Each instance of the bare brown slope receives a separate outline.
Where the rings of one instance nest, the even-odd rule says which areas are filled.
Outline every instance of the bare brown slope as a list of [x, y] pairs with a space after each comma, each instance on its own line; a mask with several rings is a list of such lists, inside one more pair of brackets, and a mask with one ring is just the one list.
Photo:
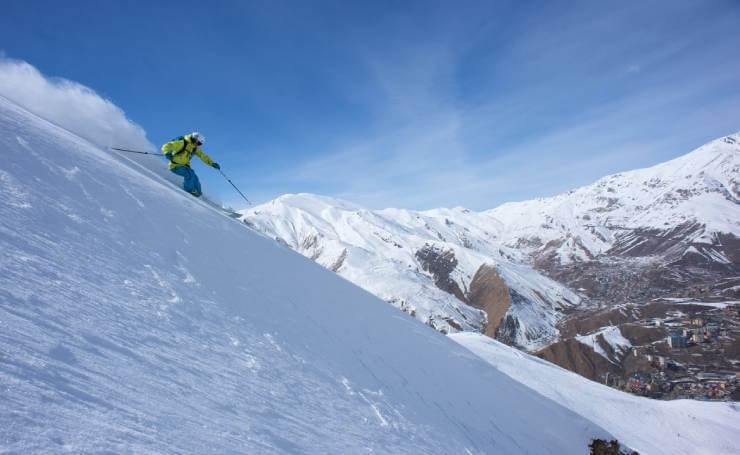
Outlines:
[[537, 356], [583, 376], [598, 382], [603, 381], [602, 375], [606, 372], [621, 374], [622, 370], [620, 367], [608, 361], [602, 356], [598, 354], [590, 347], [573, 339], [567, 339], [569, 340], [559, 341], [536, 353]]
[[468, 297], [468, 301], [471, 306], [483, 310], [487, 315], [487, 322], [484, 328], [484, 334], [490, 337], [495, 338], [496, 331], [511, 305], [511, 301], [508, 289], [505, 283], [493, 267], [482, 265], [476, 273], [470, 285], [470, 291]]

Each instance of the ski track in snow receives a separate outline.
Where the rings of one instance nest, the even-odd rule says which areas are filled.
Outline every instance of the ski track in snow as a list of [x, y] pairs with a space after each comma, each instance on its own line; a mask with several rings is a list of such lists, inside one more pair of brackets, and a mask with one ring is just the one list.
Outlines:
[[606, 430], [501, 374], [438, 333], [417, 322], [309, 260], [286, 249], [173, 186], [165, 177], [131, 160], [112, 155], [0, 98], [0, 149], [4, 150], [0, 181], [0, 451], [11, 453], [393, 453], [581, 453], [591, 437], [610, 437]]

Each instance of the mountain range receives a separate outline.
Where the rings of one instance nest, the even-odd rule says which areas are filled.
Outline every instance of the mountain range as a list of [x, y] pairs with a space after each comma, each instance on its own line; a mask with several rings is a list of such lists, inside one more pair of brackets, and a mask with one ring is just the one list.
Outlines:
[[429, 325], [443, 332], [476, 331], [529, 351], [538, 351], [560, 339], [560, 323], [570, 314], [627, 303], [696, 292], [731, 298], [740, 294], [740, 134], [733, 134], [713, 141], [671, 161], [648, 168], [606, 176], [595, 183], [557, 196], [507, 204], [480, 213], [460, 207], [418, 211], [399, 209], [370, 210], [349, 202], [311, 194], [290, 194], [241, 212], [242, 221], [315, 261]]

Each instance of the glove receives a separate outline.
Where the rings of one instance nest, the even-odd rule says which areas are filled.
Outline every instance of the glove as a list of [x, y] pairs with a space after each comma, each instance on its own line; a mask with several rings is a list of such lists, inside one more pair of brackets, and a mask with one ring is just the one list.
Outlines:
[[170, 152], [169, 152], [165, 154], [165, 157], [170, 161], [172, 161], [173, 157], [173, 154]]
[[212, 165], [212, 167], [218, 170], [220, 170], [220, 165], [218, 163], [214, 162]]

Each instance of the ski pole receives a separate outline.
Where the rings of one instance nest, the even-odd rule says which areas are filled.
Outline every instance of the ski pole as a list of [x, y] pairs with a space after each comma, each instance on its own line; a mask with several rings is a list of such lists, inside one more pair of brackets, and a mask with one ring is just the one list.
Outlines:
[[112, 151], [113, 150], [124, 152], [141, 154], [152, 155], [163, 156], [162, 154], [149, 152], [132, 150], [120, 148], [111, 147]]
[[236, 186], [221, 170], [222, 169], [218, 169], [221, 174], [247, 202], [249, 205], [253, 205], [252, 204]]

